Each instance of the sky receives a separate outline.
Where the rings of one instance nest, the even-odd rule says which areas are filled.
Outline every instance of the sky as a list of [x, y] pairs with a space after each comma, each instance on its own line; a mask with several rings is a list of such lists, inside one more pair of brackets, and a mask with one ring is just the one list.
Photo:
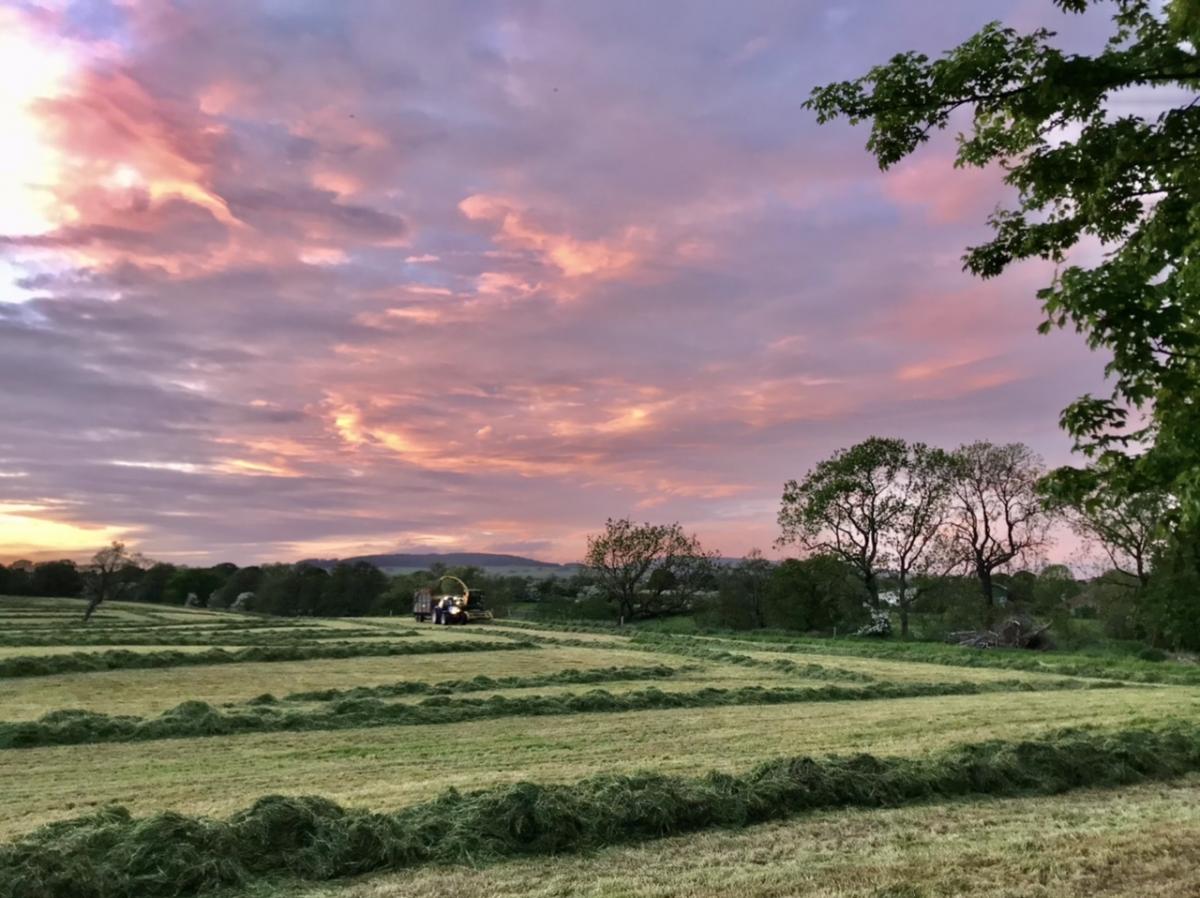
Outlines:
[[802, 105], [814, 85], [858, 75], [902, 50], [944, 51], [990, 21], [1057, 28], [1066, 47], [1093, 48], [1106, 32], [1103, 16], [1065, 16], [1047, 0], [809, 0], [534, 2], [228, 0], [0, 3], [0, 560], [86, 555], [117, 537], [162, 561], [239, 563], [402, 550], [511, 552], [570, 562], [609, 516], [681, 523], [726, 556], [773, 545], [781, 486], [836, 449], [876, 434], [951, 446], [979, 439], [1027, 442], [1052, 465], [1071, 460], [1056, 415], [1076, 395], [1103, 388], [1103, 362], [1074, 332], [1039, 335], [1036, 291], [1052, 274], [1034, 263], [984, 283], [962, 272], [962, 250], [987, 238], [986, 217], [1006, 195], [995, 171], [953, 170], [950, 134], [884, 174], [865, 151], [866, 129], [839, 122], [821, 127]]

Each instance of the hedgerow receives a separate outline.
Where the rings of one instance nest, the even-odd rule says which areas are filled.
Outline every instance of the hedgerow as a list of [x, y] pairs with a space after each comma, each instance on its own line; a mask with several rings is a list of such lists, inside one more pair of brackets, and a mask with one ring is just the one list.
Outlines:
[[367, 657], [536, 649], [537, 645], [530, 641], [490, 641], [416, 642], [404, 644], [376, 643], [317, 644], [258, 646], [231, 651], [216, 648], [200, 652], [188, 653], [175, 651], [149, 652], [112, 651], [36, 656], [18, 656], [0, 659], [0, 678], [28, 677], [67, 673], [209, 665], [249, 662], [281, 662], [336, 658]]
[[1036, 685], [1023, 681], [995, 681], [983, 683], [878, 683], [858, 688], [836, 685], [805, 688], [752, 686], [729, 689], [709, 687], [687, 692], [665, 692], [653, 687], [616, 694], [601, 689], [545, 696], [491, 696], [484, 698], [427, 698], [418, 703], [389, 703], [373, 697], [346, 698], [313, 708], [298, 709], [281, 708], [266, 695], [239, 709], [222, 711], [202, 701], [187, 701], [153, 718], [111, 715], [81, 710], [58, 710], [34, 721], [0, 722], [0, 750], [38, 746], [204, 737], [253, 732], [314, 731], [454, 723], [514, 716], [547, 716], [713, 707], [874, 700], [1010, 692], [1097, 688], [1117, 688], [1117, 684], [1089, 684], [1079, 680], [1067, 679]]
[[1057, 794], [1073, 788], [1120, 785], [1171, 778], [1200, 769], [1200, 726], [1178, 723], [1169, 727], [1112, 732], [1062, 731], [1037, 740], [970, 744], [919, 757], [840, 756], [783, 758], [766, 762], [739, 776], [715, 772], [693, 778], [644, 773], [599, 776], [560, 786], [524, 782], [469, 792], [448, 791], [433, 800], [387, 814], [346, 808], [321, 797], [266, 796], [233, 816], [219, 820], [167, 812], [137, 819], [120, 806], [45, 827], [0, 849], [0, 898], [164, 898], [197, 894], [224, 887], [243, 887], [268, 878], [319, 881], [433, 863], [482, 863], [517, 857], [555, 855], [721, 827], [743, 827], [816, 809], [893, 806], [972, 795], [999, 796]]

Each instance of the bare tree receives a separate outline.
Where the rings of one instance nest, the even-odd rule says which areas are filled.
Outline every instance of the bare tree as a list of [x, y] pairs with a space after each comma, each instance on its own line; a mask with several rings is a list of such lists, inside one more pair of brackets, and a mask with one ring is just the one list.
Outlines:
[[124, 576], [130, 568], [139, 568], [143, 566], [143, 560], [140, 554], [130, 552], [122, 541], [113, 541], [111, 545], [98, 551], [93, 557], [87, 572], [86, 591], [89, 600], [83, 619], [85, 623], [89, 621], [98, 607], [105, 601], [113, 598], [124, 583]]
[[903, 440], [872, 437], [819, 462], [801, 481], [790, 480], [785, 483], [778, 520], [781, 529], [780, 546], [795, 543], [810, 552], [834, 555], [849, 564], [863, 581], [874, 607], [879, 607], [879, 574], [890, 561], [884, 537], [902, 511], [902, 503], [893, 490], [893, 485], [905, 462], [907, 447]]
[[628, 519], [608, 519], [603, 533], [588, 537], [585, 562], [617, 608], [622, 623], [637, 616], [654, 616], [685, 608], [712, 575], [716, 554], [703, 550], [696, 536], [686, 534], [678, 523], [666, 525], [636, 524]]
[[995, 605], [993, 574], [1017, 562], [1030, 560], [1049, 544], [1049, 529], [1053, 518], [1038, 494], [1038, 483], [1044, 472], [1042, 460], [1026, 446], [1019, 443], [1000, 445], [984, 442], [976, 442], [959, 448], [954, 454], [954, 480], [946, 525], [947, 547], [955, 564], [977, 577], [989, 618]]

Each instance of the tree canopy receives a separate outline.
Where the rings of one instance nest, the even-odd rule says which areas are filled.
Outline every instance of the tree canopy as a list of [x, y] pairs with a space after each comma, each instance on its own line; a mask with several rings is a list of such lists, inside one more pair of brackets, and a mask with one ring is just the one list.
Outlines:
[[617, 608], [622, 619], [653, 616], [685, 609], [712, 577], [716, 553], [704, 550], [696, 536], [687, 534], [678, 523], [663, 525], [637, 524], [628, 519], [608, 519], [604, 533], [588, 536], [585, 563]]
[[[1018, 198], [1016, 207], [992, 214], [993, 239], [965, 251], [965, 269], [985, 278], [999, 276], [1017, 261], [1040, 258], [1056, 265], [1051, 282], [1037, 293], [1046, 314], [1042, 328], [1074, 326], [1093, 346], [1110, 353], [1111, 394], [1081, 397], [1064, 411], [1060, 420], [1082, 450], [1094, 456], [1136, 450], [1138, 478], [1180, 498], [1174, 513], [1190, 528], [1200, 523], [1200, 368], [1200, 94], [1200, 5], [1193, 0], [1171, 0], [1164, 8], [1150, 0], [1116, 0], [1111, 38], [1094, 56], [1066, 52], [1053, 45], [1054, 33], [1043, 28], [1026, 34], [994, 22], [936, 60], [917, 52], [902, 52], [860, 78], [816, 88], [807, 104], [823, 123], [839, 117], [871, 124], [867, 147], [885, 170], [916, 151], [934, 133], [970, 116], [970, 127], [958, 137], [957, 166], [1000, 166]], [[1111, 101], [1117, 93], [1136, 88], [1148, 93], [1139, 106], [1152, 112], [1118, 111]], [[1052, 0], [1066, 14], [1078, 14], [1097, 4], [1090, 0]], [[1094, 264], [1086, 252], [1099, 246], [1105, 252]]]

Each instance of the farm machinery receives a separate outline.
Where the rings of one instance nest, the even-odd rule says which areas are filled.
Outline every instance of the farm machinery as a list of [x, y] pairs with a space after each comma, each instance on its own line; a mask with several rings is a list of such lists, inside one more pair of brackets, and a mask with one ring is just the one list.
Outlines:
[[[421, 588], [414, 593], [413, 614], [418, 623], [431, 619], [435, 624], [446, 625], [493, 620], [493, 614], [482, 607], [481, 595], [478, 591], [473, 592], [465, 582], [457, 577], [449, 575], [441, 577], [432, 588]], [[443, 591], [443, 584], [450, 580], [461, 588], [461, 593]]]

